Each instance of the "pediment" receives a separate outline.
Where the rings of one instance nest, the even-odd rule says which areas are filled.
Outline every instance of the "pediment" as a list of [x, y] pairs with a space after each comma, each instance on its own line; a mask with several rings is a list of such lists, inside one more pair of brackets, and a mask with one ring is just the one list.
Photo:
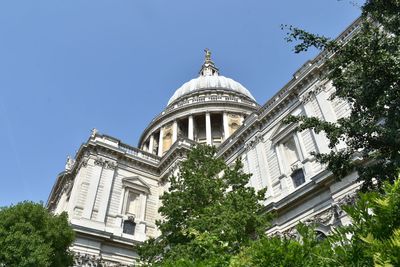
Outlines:
[[128, 187], [133, 189], [147, 193], [150, 193], [150, 187], [143, 179], [138, 176], [134, 176], [130, 177], [127, 177], [122, 179], [122, 183], [124, 187]]
[[290, 133], [294, 131], [294, 129], [299, 125], [296, 123], [285, 124], [283, 123], [279, 123], [279, 124], [274, 130], [272, 134], [270, 139], [274, 142], [279, 142], [279, 141]]

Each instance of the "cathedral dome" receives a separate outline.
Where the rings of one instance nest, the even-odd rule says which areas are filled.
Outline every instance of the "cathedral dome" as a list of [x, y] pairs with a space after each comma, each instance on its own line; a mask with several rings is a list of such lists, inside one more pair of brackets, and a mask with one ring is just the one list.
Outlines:
[[201, 75], [197, 78], [191, 80], [182, 85], [179, 89], [178, 88], [168, 102], [168, 106], [170, 104], [179, 98], [195, 91], [199, 91], [205, 89], [214, 89], [231, 90], [244, 95], [254, 100], [255, 100], [251, 94], [244, 86], [237, 82], [232, 79], [219, 75], [216, 73], [212, 75]]
[[245, 118], [257, 110], [259, 106], [249, 91], [242, 85], [232, 79], [219, 75], [219, 70], [211, 59], [211, 53], [207, 48], [205, 58], [198, 77], [187, 82], [177, 89], [171, 98], [169, 99], [167, 107], [151, 121], [142, 134], [139, 141], [139, 147], [143, 150], [162, 157], [173, 145], [179, 139], [185, 138], [201, 144], [205, 144], [217, 146], [227, 139], [242, 125]]
[[203, 90], [215, 89], [231, 91], [241, 94], [255, 101], [254, 97], [251, 94], [244, 86], [237, 82], [232, 79], [219, 75], [219, 70], [211, 59], [211, 52], [206, 48], [206, 57], [201, 69], [199, 73], [199, 77], [191, 80], [187, 82], [177, 89], [171, 98], [169, 99], [168, 104], [169, 105], [175, 101], [183, 96], [187, 95], [191, 93], [196, 92]]

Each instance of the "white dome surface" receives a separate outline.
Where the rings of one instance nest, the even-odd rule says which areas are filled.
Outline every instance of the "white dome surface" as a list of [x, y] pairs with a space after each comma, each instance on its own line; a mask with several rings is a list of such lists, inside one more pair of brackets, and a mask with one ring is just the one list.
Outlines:
[[180, 97], [198, 90], [207, 89], [220, 89], [231, 90], [244, 95], [254, 100], [255, 100], [251, 94], [244, 86], [237, 82], [232, 79], [220, 75], [216, 75], [204, 76], [202, 75], [197, 78], [193, 79], [186, 83], [176, 90], [172, 97], [168, 100], [168, 105]]

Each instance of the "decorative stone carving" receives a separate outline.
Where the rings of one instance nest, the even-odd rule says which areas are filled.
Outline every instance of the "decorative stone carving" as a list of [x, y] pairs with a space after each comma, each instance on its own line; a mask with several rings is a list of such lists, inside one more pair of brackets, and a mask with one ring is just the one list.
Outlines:
[[320, 92], [325, 89], [325, 86], [321, 85], [317, 86], [313, 87], [315, 88], [309, 90], [299, 97], [300, 102], [303, 104], [307, 103], [308, 102]]
[[261, 134], [257, 134], [256, 136], [249, 141], [244, 144], [244, 148], [246, 152], [252, 150], [258, 143], [263, 142], [264, 142], [263, 136]]
[[345, 213], [343, 209], [342, 208], [343, 205], [350, 205], [354, 204], [357, 198], [357, 192], [353, 192], [353, 193], [342, 198], [337, 201], [338, 202], [333, 203], [329, 209], [327, 209], [311, 218], [308, 219], [303, 223], [308, 224], [319, 223], [328, 226], [336, 225], [341, 222], [340, 221], [340, 217]]
[[293, 172], [302, 168], [303, 166], [301, 162], [298, 161], [294, 163], [290, 166], [292, 172]]
[[348, 205], [352, 205], [356, 202], [357, 198], [357, 192], [353, 192], [352, 194], [349, 194], [340, 199], [336, 202], [339, 206]]
[[334, 209], [332, 205], [331, 207], [324, 211], [318, 214], [313, 217], [308, 219], [305, 221], [303, 222], [307, 225], [314, 224], [320, 224], [327, 225], [325, 226], [331, 225], [335, 222], [338, 217], [338, 215], [335, 208]]
[[101, 157], [97, 157], [94, 162], [95, 165], [101, 166], [107, 169], [114, 169], [118, 166], [117, 165], [116, 163], [112, 161], [106, 160], [105, 159]]
[[69, 156], [67, 156], [67, 162], [66, 160], [65, 170], [68, 171], [72, 170], [72, 168], [75, 162], [76, 161]]
[[357, 193], [356, 191], [352, 193], [347, 195], [336, 201], [335, 206], [336, 204], [338, 215], [340, 216], [344, 214], [345, 213], [343, 209], [342, 210], [342, 206], [349, 205], [354, 205], [357, 199]]
[[304, 104], [310, 101], [315, 95], [315, 94], [314, 90], [310, 90], [308, 91], [299, 97], [300, 102], [303, 104]]
[[88, 158], [83, 158], [80, 162], [78, 168], [78, 172], [80, 168], [85, 167], [86, 167], [88, 162]]
[[82, 254], [78, 252], [79, 253], [75, 253], [74, 258], [74, 266], [95, 267], [127, 267], [131, 265], [120, 264], [122, 263], [113, 262], [106, 260], [103, 259], [101, 255], [96, 255]]
[[95, 128], [93, 128], [91, 132], [91, 138], [95, 138], [98, 133], [98, 130]]
[[276, 232], [272, 235], [279, 237], [283, 239], [298, 239], [299, 236], [295, 226], [291, 228], [286, 230], [282, 232]]

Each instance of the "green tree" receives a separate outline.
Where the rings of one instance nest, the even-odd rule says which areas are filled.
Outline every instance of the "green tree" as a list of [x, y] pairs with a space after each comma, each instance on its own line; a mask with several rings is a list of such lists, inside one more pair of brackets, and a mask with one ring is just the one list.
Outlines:
[[[316, 118], [296, 117], [289, 118], [286, 122], [300, 122], [299, 131], [310, 127], [316, 132], [325, 132], [332, 149], [341, 141], [345, 142], [348, 147], [339, 151], [332, 150], [329, 154], [317, 154], [317, 160], [328, 164], [328, 168], [340, 179], [351, 171], [358, 170], [359, 180], [363, 182], [363, 189], [380, 188], [384, 181], [392, 181], [397, 174], [400, 164], [400, 28], [400, 0], [367, 0], [362, 7], [362, 21], [356, 35], [347, 42], [335, 41], [291, 26], [287, 38], [289, 42], [298, 42], [294, 49], [296, 53], [305, 51], [311, 47], [326, 51], [325, 78], [331, 80], [336, 89], [335, 94], [331, 98], [339, 98], [349, 102], [351, 109], [350, 117], [340, 119], [335, 123], [323, 121]], [[355, 154], [361, 161], [353, 161]]]
[[319, 266], [323, 267], [328, 266], [334, 266], [331, 261], [327, 260], [326, 259], [331, 257], [330, 250], [330, 243], [326, 240], [319, 240], [313, 228], [301, 224], [297, 225], [298, 239], [274, 236], [264, 237], [259, 240], [252, 242], [249, 246], [242, 248], [242, 251], [236, 256], [232, 257], [229, 267], [245, 267], [250, 266], [254, 267], [261, 266], [279, 267], [288, 266]]
[[73, 257], [69, 251], [69, 247], [72, 243], [74, 239], [74, 233], [68, 223], [66, 213], [56, 216], [53, 215], [40, 204], [26, 201], [12, 206], [0, 208], [0, 266], [15, 267], [38, 267], [53, 266], [51, 267], [71, 266]]
[[336, 256], [333, 262], [338, 266], [400, 266], [400, 176], [393, 184], [385, 183], [382, 188], [382, 192], [369, 192], [360, 194], [359, 199], [355, 205], [350, 205], [343, 208], [352, 220], [352, 224], [347, 226], [343, 226], [335, 230], [334, 234], [330, 238], [332, 254]]
[[266, 190], [262, 190], [257, 193], [252, 187], [247, 186], [250, 175], [243, 173], [241, 164], [238, 160], [232, 167], [228, 167], [223, 160], [215, 157], [215, 147], [198, 146], [189, 153], [187, 159], [180, 166], [178, 175], [169, 178], [170, 188], [161, 198], [162, 204], [159, 211], [165, 220], [156, 222], [161, 232], [161, 236], [155, 240], [151, 239], [139, 248], [139, 253], [143, 262], [150, 264], [158, 262], [164, 266], [178, 266], [179, 262], [184, 266], [223, 266], [227, 264], [231, 255], [238, 253], [241, 247], [251, 241], [263, 236], [268, 225], [269, 215], [262, 212], [263, 206], [261, 202], [265, 197]]
[[381, 191], [371, 191], [364, 193], [360, 193], [358, 199], [354, 204], [343, 207], [353, 224], [336, 228], [331, 235], [322, 241], [317, 238], [313, 228], [301, 224], [297, 227], [298, 235], [297, 239], [282, 238], [273, 236], [269, 237], [263, 237], [243, 247], [240, 253], [231, 258], [229, 267], [288, 266], [321, 266], [325, 267], [352, 266], [363, 267], [382, 266], [389, 267], [400, 266], [400, 177], [391, 184], [385, 181]]

